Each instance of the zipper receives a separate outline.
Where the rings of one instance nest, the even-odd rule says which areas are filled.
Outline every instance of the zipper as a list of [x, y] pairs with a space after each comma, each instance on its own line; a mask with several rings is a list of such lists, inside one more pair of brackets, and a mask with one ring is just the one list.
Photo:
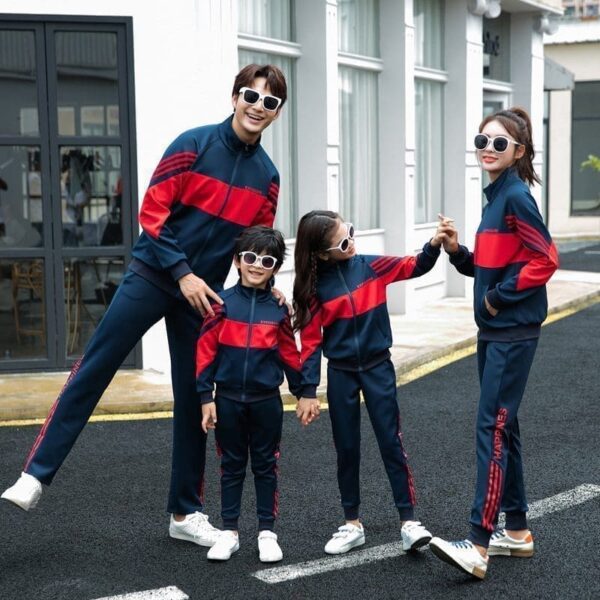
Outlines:
[[361, 356], [358, 335], [358, 330], [356, 320], [356, 314], [357, 314], [355, 305], [354, 300], [346, 282], [340, 269], [339, 264], [336, 264], [336, 269], [340, 280], [349, 298], [352, 310], [353, 318], [354, 336], [354, 340], [356, 348], [356, 352], [358, 360], [359, 370], [362, 370], [361, 363]]
[[244, 364], [243, 374], [242, 389], [242, 401], [246, 400], [245, 399], [246, 393], [246, 381], [247, 377], [248, 361], [250, 349], [251, 336], [254, 317], [256, 297], [256, 289], [253, 289], [252, 294], [252, 298], [251, 302], [249, 324], [247, 337], [246, 344], [246, 354]]

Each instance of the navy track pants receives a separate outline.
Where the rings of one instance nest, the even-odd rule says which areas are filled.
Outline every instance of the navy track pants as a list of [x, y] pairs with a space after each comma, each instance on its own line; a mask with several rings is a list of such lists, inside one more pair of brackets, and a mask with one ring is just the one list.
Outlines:
[[168, 505], [169, 513], [188, 514], [202, 509], [202, 490], [204, 478], [206, 439], [201, 427], [201, 404], [196, 390], [195, 373], [196, 342], [202, 318], [185, 300], [174, 297], [133, 272], [128, 270], [109, 307], [90, 340], [81, 359], [75, 364], [69, 377], [53, 406], [37, 438], [23, 469], [46, 485], [50, 483], [70, 451], [101, 397], [125, 358], [149, 328], [164, 317], [169, 341], [174, 402], [172, 472]]
[[512, 342], [479, 341], [477, 348], [479, 377], [481, 387], [476, 430], [477, 466], [477, 477], [475, 497], [471, 513], [471, 529], [469, 540], [486, 548], [496, 526], [499, 512], [506, 512], [506, 528], [510, 530], [527, 529], [526, 514], [528, 507], [525, 494], [519, 426], [517, 414], [525, 389], [530, 369], [535, 355], [538, 339]]
[[414, 482], [403, 446], [394, 367], [389, 359], [363, 372], [344, 371], [328, 366], [327, 396], [334, 441], [337, 454], [337, 473], [342, 505], [346, 520], [358, 519], [360, 500], [359, 472], [360, 462], [360, 391], [362, 390], [366, 406], [378, 443], [380, 451], [391, 486], [395, 503], [402, 521], [413, 519], [415, 501]]
[[244, 482], [249, 452], [254, 479], [259, 530], [272, 530], [278, 513], [279, 496], [278, 487], [278, 462], [283, 419], [283, 404], [280, 396], [255, 402], [240, 402], [222, 397], [216, 394], [217, 422], [215, 432], [216, 441], [221, 460], [221, 494], [223, 527], [227, 530], [237, 530]]

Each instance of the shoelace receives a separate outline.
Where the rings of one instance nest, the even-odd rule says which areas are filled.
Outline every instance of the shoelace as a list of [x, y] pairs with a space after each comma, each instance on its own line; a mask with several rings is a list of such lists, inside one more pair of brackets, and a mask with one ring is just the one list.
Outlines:
[[217, 531], [208, 521], [208, 516], [198, 511], [188, 516], [188, 520], [189, 520], [200, 529], [206, 531], [210, 532]]
[[505, 536], [505, 531], [503, 530], [497, 530], [492, 534], [491, 539], [493, 540], [497, 540]]
[[473, 547], [472, 543], [470, 541], [466, 540], [462, 540], [460, 541], [454, 541], [450, 542], [450, 544], [458, 548], [465, 549], [472, 549]]

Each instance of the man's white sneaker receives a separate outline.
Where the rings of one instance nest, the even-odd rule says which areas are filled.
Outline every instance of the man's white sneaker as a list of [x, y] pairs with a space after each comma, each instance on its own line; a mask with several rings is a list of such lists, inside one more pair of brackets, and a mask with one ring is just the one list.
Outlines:
[[189, 541], [205, 547], [211, 547], [216, 543], [218, 534], [221, 532], [211, 525], [208, 520], [208, 516], [200, 512], [195, 512], [187, 515], [183, 521], [176, 521], [172, 514], [170, 520], [169, 533], [172, 538]]
[[534, 555], [534, 545], [533, 538], [530, 531], [523, 540], [518, 540], [508, 536], [505, 529], [495, 531], [490, 540], [488, 551], [488, 556], [501, 556], [530, 557]]
[[483, 557], [475, 547], [471, 541], [467, 540], [449, 542], [437, 537], [433, 537], [429, 543], [429, 547], [436, 556], [442, 560], [462, 570], [479, 579], [484, 579], [487, 569], [488, 563], [488, 559]]
[[345, 553], [355, 547], [364, 545], [365, 541], [365, 535], [363, 525], [358, 526], [348, 523], [338, 528], [323, 550], [329, 554], [340, 554]]
[[259, 533], [258, 540], [259, 558], [261, 562], [270, 563], [282, 560], [283, 554], [277, 540], [277, 535], [273, 532], [268, 530], [264, 530]]
[[239, 550], [239, 537], [235, 532], [228, 530], [220, 531], [215, 544], [208, 550], [207, 557], [210, 560], [225, 561], [230, 559], [233, 553]]
[[4, 491], [1, 498], [9, 501], [25, 511], [35, 508], [42, 494], [42, 485], [40, 481], [31, 475], [23, 472], [15, 484]]
[[432, 534], [418, 521], [406, 521], [402, 526], [401, 530], [402, 546], [404, 551], [416, 550], [427, 544], [432, 538]]

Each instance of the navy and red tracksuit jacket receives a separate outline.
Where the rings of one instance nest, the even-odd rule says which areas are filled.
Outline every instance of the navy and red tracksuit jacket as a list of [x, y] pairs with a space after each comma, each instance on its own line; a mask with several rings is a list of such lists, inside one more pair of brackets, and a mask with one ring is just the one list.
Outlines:
[[386, 301], [386, 286], [391, 283], [420, 276], [433, 268], [441, 250], [426, 243], [419, 255], [403, 257], [358, 255], [344, 261], [329, 262], [318, 261], [316, 296], [311, 301], [309, 323], [301, 330], [303, 383], [305, 387], [305, 397], [316, 397], [316, 388], [320, 381], [321, 353], [328, 359], [330, 366], [340, 370], [363, 371], [377, 365], [390, 357], [389, 349], [393, 342], [390, 321]]
[[272, 398], [278, 395], [285, 371], [291, 393], [298, 397], [302, 396], [300, 365], [300, 354], [295, 341], [287, 305], [279, 306], [270, 289], [247, 288], [240, 283], [218, 294], [224, 301], [223, 305], [213, 304], [214, 317], [207, 316], [201, 329], [197, 345], [196, 372], [197, 388], [202, 404], [213, 401], [213, 388], [216, 383], [218, 396], [237, 401], [251, 402]]
[[256, 225], [272, 226], [276, 212], [280, 175], [260, 144], [248, 145], [241, 141], [233, 131], [231, 116], [220, 124], [204, 126], [184, 132], [168, 148], [153, 174], [142, 204], [139, 219], [143, 230], [133, 250], [132, 270], [170, 292], [178, 294], [177, 280], [191, 272], [203, 279], [212, 289], [221, 290], [230, 269], [235, 239], [245, 227]]
[[[484, 208], [481, 222], [476, 234], [475, 248], [473, 254], [463, 245], [450, 257], [450, 261], [462, 274], [474, 277], [474, 310], [475, 320], [479, 328], [479, 338], [483, 341], [514, 341], [539, 337], [541, 325], [547, 315], [547, 295], [545, 285], [559, 265], [557, 250], [539, 212], [537, 205], [526, 184], [518, 175], [515, 168], [507, 170], [484, 190], [488, 203]], [[492, 316], [485, 307], [485, 296], [491, 306], [499, 310], [497, 316]]]

